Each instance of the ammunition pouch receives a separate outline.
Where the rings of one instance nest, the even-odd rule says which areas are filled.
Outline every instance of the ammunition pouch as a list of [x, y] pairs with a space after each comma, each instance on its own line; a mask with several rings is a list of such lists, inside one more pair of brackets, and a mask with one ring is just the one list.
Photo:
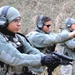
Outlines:
[[6, 75], [6, 74], [8, 71], [8, 65], [3, 63], [3, 62], [0, 61], [0, 75]]
[[34, 72], [29, 70], [28, 67], [23, 66], [25, 67], [21, 66], [10, 66], [0, 61], [0, 75], [39, 75]]
[[47, 54], [54, 52], [55, 50], [56, 44], [52, 44], [48, 47], [47, 48], [46, 53], [49, 53]]
[[9, 66], [9, 68], [8, 75], [38, 75], [28, 69], [28, 67], [22, 66]]
[[39, 75], [34, 72], [29, 70], [28, 67], [23, 67], [22, 74], [23, 75]]

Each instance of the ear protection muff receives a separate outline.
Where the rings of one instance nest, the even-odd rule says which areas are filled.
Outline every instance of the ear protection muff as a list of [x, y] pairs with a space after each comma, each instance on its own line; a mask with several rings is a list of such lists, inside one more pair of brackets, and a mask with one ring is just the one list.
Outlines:
[[75, 23], [75, 20], [71, 18], [69, 18], [65, 20], [65, 24], [67, 28], [70, 28], [73, 23]]
[[6, 17], [8, 10], [10, 7], [11, 6], [4, 6], [4, 7], [0, 16], [0, 27], [2, 27], [2, 28], [7, 26], [8, 22], [7, 18]]
[[71, 18], [67, 19], [65, 23], [66, 23], [66, 27], [69, 28], [71, 27], [72, 23], [71, 24], [71, 19], [69, 19]]
[[42, 29], [44, 24], [43, 25], [42, 18], [43, 20], [43, 15], [42, 15], [38, 17], [37, 23], [37, 27], [40, 29]]
[[70, 28], [72, 26], [69, 24], [65, 26], [68, 28]]

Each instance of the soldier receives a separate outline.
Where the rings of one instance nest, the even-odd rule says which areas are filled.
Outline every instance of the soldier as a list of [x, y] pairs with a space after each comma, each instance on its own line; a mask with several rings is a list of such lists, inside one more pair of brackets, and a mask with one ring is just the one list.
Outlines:
[[[46, 16], [40, 15], [39, 17], [38, 15], [37, 22], [36, 21], [37, 25], [34, 31], [31, 32], [26, 35], [28, 39], [32, 45], [34, 47], [40, 50], [41, 52], [46, 53], [50, 53], [56, 50], [55, 49], [57, 43], [61, 43], [66, 41], [74, 37], [72, 36], [74, 35], [68, 36], [70, 35], [67, 35], [72, 33], [73, 35], [73, 32], [67, 33], [66, 32], [62, 33], [63, 32], [59, 33], [55, 33], [51, 32], [51, 19], [50, 18]], [[39, 70], [41, 71], [43, 70], [41, 69]], [[38, 71], [39, 69], [36, 70]]]
[[[73, 35], [70, 36], [68, 35], [69, 33], [66, 33], [64, 32], [64, 33], [53, 33], [53, 32], [51, 32], [51, 19], [49, 17], [41, 15], [37, 18], [37, 25], [35, 30], [31, 32], [26, 35], [28, 39], [30, 42], [35, 48], [39, 49], [40, 51], [44, 53], [48, 52], [47, 53], [50, 53], [53, 52], [55, 50], [55, 47], [57, 43], [60, 43], [69, 40], [70, 38], [73, 38]], [[72, 33], [73, 33], [73, 32]], [[71, 34], [71, 33], [70, 34]]]
[[[59, 62], [58, 58], [53, 58], [55, 57], [50, 54], [46, 56], [46, 55], [42, 53], [38, 50], [32, 47], [27, 40], [24, 35], [23, 35], [17, 32], [20, 30], [21, 22], [20, 24], [21, 16], [18, 10], [13, 7], [9, 6], [4, 6], [0, 8], [0, 75], [37, 75], [32, 73], [34, 72], [32, 72], [28, 70], [28, 66], [33, 66], [37, 67], [40, 66], [38, 67], [43, 66], [48, 66], [48, 67], [50, 66], [52, 62], [57, 60], [60, 64], [60, 60]], [[58, 64], [57, 65], [58, 67]]]
[[[75, 38], [74, 38], [72, 39], [71, 39], [61, 44], [60, 45], [65, 48], [62, 49], [64, 49], [63, 52], [64, 54], [69, 56], [75, 59]], [[72, 64], [65, 66], [61, 66], [61, 71], [62, 75], [75, 75], [75, 62], [74, 60], [73, 64]], [[67, 18], [65, 21], [66, 28], [65, 29], [64, 28], [62, 32], [65, 33], [63, 32], [67, 33], [72, 32], [75, 30], [75, 20], [72, 18]]]

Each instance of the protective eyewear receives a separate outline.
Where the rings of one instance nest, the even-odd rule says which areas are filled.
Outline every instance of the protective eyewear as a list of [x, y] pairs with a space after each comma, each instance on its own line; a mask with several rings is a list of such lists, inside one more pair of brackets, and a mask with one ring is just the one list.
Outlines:
[[48, 29], [51, 25], [50, 24], [48, 25], [43, 25], [46, 26]]

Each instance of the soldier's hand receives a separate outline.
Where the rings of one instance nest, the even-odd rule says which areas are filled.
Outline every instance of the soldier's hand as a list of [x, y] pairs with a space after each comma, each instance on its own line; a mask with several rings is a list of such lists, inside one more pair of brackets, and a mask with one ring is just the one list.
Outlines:
[[52, 54], [49, 54], [41, 58], [41, 62], [43, 66], [44, 65], [50, 68], [56, 69], [55, 68], [60, 65], [60, 58], [55, 55], [51, 53]]

